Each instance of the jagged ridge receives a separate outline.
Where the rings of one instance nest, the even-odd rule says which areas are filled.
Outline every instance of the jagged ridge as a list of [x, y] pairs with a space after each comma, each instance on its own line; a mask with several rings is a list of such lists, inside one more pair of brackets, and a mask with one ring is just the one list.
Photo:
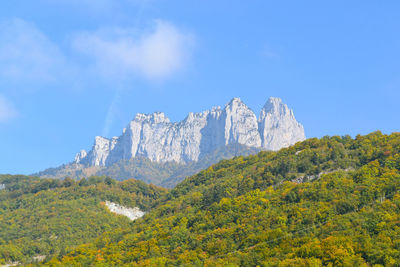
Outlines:
[[217, 107], [198, 113], [190, 113], [183, 121], [172, 123], [163, 112], [156, 112], [152, 114], [137, 114], [124, 130], [120, 137], [108, 138], [97, 136], [90, 152], [83, 150], [76, 155], [74, 163], [90, 166], [109, 166], [119, 161], [139, 157], [144, 157], [156, 162], [170, 162], [185, 163], [197, 161], [218, 148], [231, 144], [241, 144], [249, 147], [267, 150], [277, 150], [291, 145], [299, 141], [305, 140], [304, 127], [297, 122], [292, 111], [278, 98], [271, 97], [263, 107], [258, 119], [252, 110], [238, 98], [233, 98], [223, 109]]

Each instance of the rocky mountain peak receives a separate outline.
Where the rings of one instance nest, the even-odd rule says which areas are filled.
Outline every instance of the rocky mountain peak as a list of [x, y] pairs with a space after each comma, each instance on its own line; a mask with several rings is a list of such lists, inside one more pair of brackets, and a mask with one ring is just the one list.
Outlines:
[[262, 141], [262, 149], [277, 150], [283, 147], [286, 147], [297, 142], [305, 139], [304, 129], [303, 126], [296, 121], [293, 111], [285, 104], [284, 104], [280, 98], [270, 97], [262, 109], [258, 121], [260, 134]]
[[198, 113], [190, 113], [182, 122], [172, 123], [163, 112], [157, 112], [150, 114], [137, 114], [124, 130], [121, 136], [110, 139], [97, 136], [91, 151], [80, 151], [75, 158], [75, 162], [90, 166], [107, 166], [120, 160], [133, 158], [138, 156], [148, 158], [153, 161], [162, 162], [174, 161], [182, 163], [197, 161], [204, 155], [213, 151], [218, 148], [231, 144], [239, 144], [254, 148], [258, 148], [270, 150], [276, 150], [290, 145], [305, 139], [303, 127], [295, 119], [292, 111], [278, 98], [271, 97], [264, 106], [258, 119], [252, 110], [238, 98], [234, 98], [225, 105], [224, 109], [217, 107]]
[[261, 147], [261, 140], [258, 132], [257, 119], [256, 115], [254, 113], [247, 105], [242, 102], [240, 98], [234, 98], [224, 107], [225, 123], [225, 144], [238, 143], [246, 145], [252, 147]]
[[268, 113], [277, 114], [290, 114], [291, 111], [286, 104], [284, 104], [280, 98], [272, 97], [271, 96], [265, 104], [261, 111], [260, 118], [260, 119]]
[[135, 115], [134, 121], [144, 122], [151, 123], [169, 123], [170, 121], [168, 117], [162, 112], [155, 112], [151, 114], [145, 114], [139, 113]]
[[78, 153], [77, 153], [75, 157], [74, 162], [78, 163], [82, 162], [80, 161], [87, 156], [87, 151], [83, 149]]
[[235, 97], [231, 99], [226, 106], [239, 105], [244, 104], [240, 98], [239, 97]]
[[224, 108], [225, 111], [238, 112], [236, 111], [242, 112], [246, 112], [250, 111], [252, 112], [250, 108], [239, 98], [234, 98], [226, 104]]

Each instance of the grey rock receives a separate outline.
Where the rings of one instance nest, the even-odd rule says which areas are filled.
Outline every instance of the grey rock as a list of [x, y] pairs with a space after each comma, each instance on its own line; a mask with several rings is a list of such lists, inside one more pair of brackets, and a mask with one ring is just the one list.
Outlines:
[[281, 99], [271, 97], [264, 106], [261, 111], [260, 116], [258, 121], [261, 140], [262, 140], [261, 145], [264, 150], [278, 150], [284, 147], [287, 147], [297, 142], [305, 140], [305, 135], [303, 126], [296, 121], [292, 110], [288, 108], [286, 104], [282, 103]]
[[172, 123], [163, 112], [156, 112], [152, 114], [137, 114], [124, 130], [121, 136], [108, 139], [97, 135], [92, 149], [88, 152], [82, 150], [76, 155], [74, 163], [89, 166], [109, 166], [121, 160], [126, 160], [137, 157], [144, 157], [156, 162], [170, 162], [185, 163], [198, 161], [202, 156], [220, 147], [235, 143], [251, 147], [269, 150], [277, 150], [305, 139], [303, 126], [296, 121], [292, 111], [278, 98], [270, 98], [262, 109], [258, 120], [253, 111], [238, 98], [233, 98], [223, 109], [217, 107], [198, 113], [190, 113], [183, 121]]
[[144, 216], [146, 214], [137, 207], [132, 208], [126, 207], [116, 203], [108, 201], [106, 201], [105, 204], [111, 212], [128, 217], [131, 221], [133, 221]]
[[87, 154], [86, 150], [82, 149], [79, 153], [77, 153], [75, 157], [74, 162], [78, 164], [82, 161], [82, 159], [86, 158]]

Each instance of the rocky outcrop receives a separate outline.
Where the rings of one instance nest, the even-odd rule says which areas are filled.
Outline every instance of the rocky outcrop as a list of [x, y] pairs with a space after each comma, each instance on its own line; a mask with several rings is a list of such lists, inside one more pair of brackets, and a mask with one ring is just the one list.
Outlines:
[[131, 221], [133, 221], [144, 216], [145, 214], [146, 213], [142, 211], [137, 207], [132, 208], [126, 207], [125, 207], [116, 203], [108, 201], [106, 201], [105, 204], [111, 212], [128, 217]]
[[95, 143], [89, 152], [82, 150], [77, 155], [74, 162], [88, 166], [109, 166], [123, 159], [130, 159], [136, 157], [144, 157], [157, 162], [168, 162], [172, 161], [183, 163], [198, 161], [202, 156], [220, 147], [236, 143], [250, 147], [274, 150], [289, 146], [305, 139], [304, 129], [296, 120], [292, 111], [278, 98], [270, 98], [264, 106], [258, 119], [252, 110], [238, 98], [233, 98], [223, 109], [217, 107], [198, 113], [190, 113], [182, 122], [171, 123], [164, 113], [158, 112], [151, 114], [137, 114], [124, 130], [121, 136], [110, 139], [98, 136], [95, 139]]
[[282, 103], [281, 99], [271, 97], [264, 106], [261, 111], [260, 116], [258, 121], [261, 140], [262, 140], [261, 147], [267, 150], [277, 150], [284, 147], [287, 147], [297, 142], [305, 140], [305, 135], [303, 126], [296, 121], [292, 110]]

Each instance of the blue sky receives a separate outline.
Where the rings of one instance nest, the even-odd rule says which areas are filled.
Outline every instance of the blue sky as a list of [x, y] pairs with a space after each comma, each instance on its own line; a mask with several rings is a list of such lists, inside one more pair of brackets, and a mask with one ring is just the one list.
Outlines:
[[120, 134], [124, 126], [138, 113], [165, 112], [172, 121], [182, 120], [189, 111], [201, 111], [217, 105], [223, 106], [233, 97], [239, 97], [258, 114], [269, 95], [279, 97], [292, 108], [298, 121], [304, 125], [307, 137], [321, 137], [325, 135], [366, 134], [379, 129], [386, 133], [400, 130], [400, 30], [400, 1], [274, 1], [260, 0], [248, 1], [222, 0], [218, 1], [156, 0], [21, 0], [3, 2], [0, 11], [0, 149], [0, 173], [31, 173], [71, 161], [80, 148], [90, 149], [96, 135], [114, 136]]

